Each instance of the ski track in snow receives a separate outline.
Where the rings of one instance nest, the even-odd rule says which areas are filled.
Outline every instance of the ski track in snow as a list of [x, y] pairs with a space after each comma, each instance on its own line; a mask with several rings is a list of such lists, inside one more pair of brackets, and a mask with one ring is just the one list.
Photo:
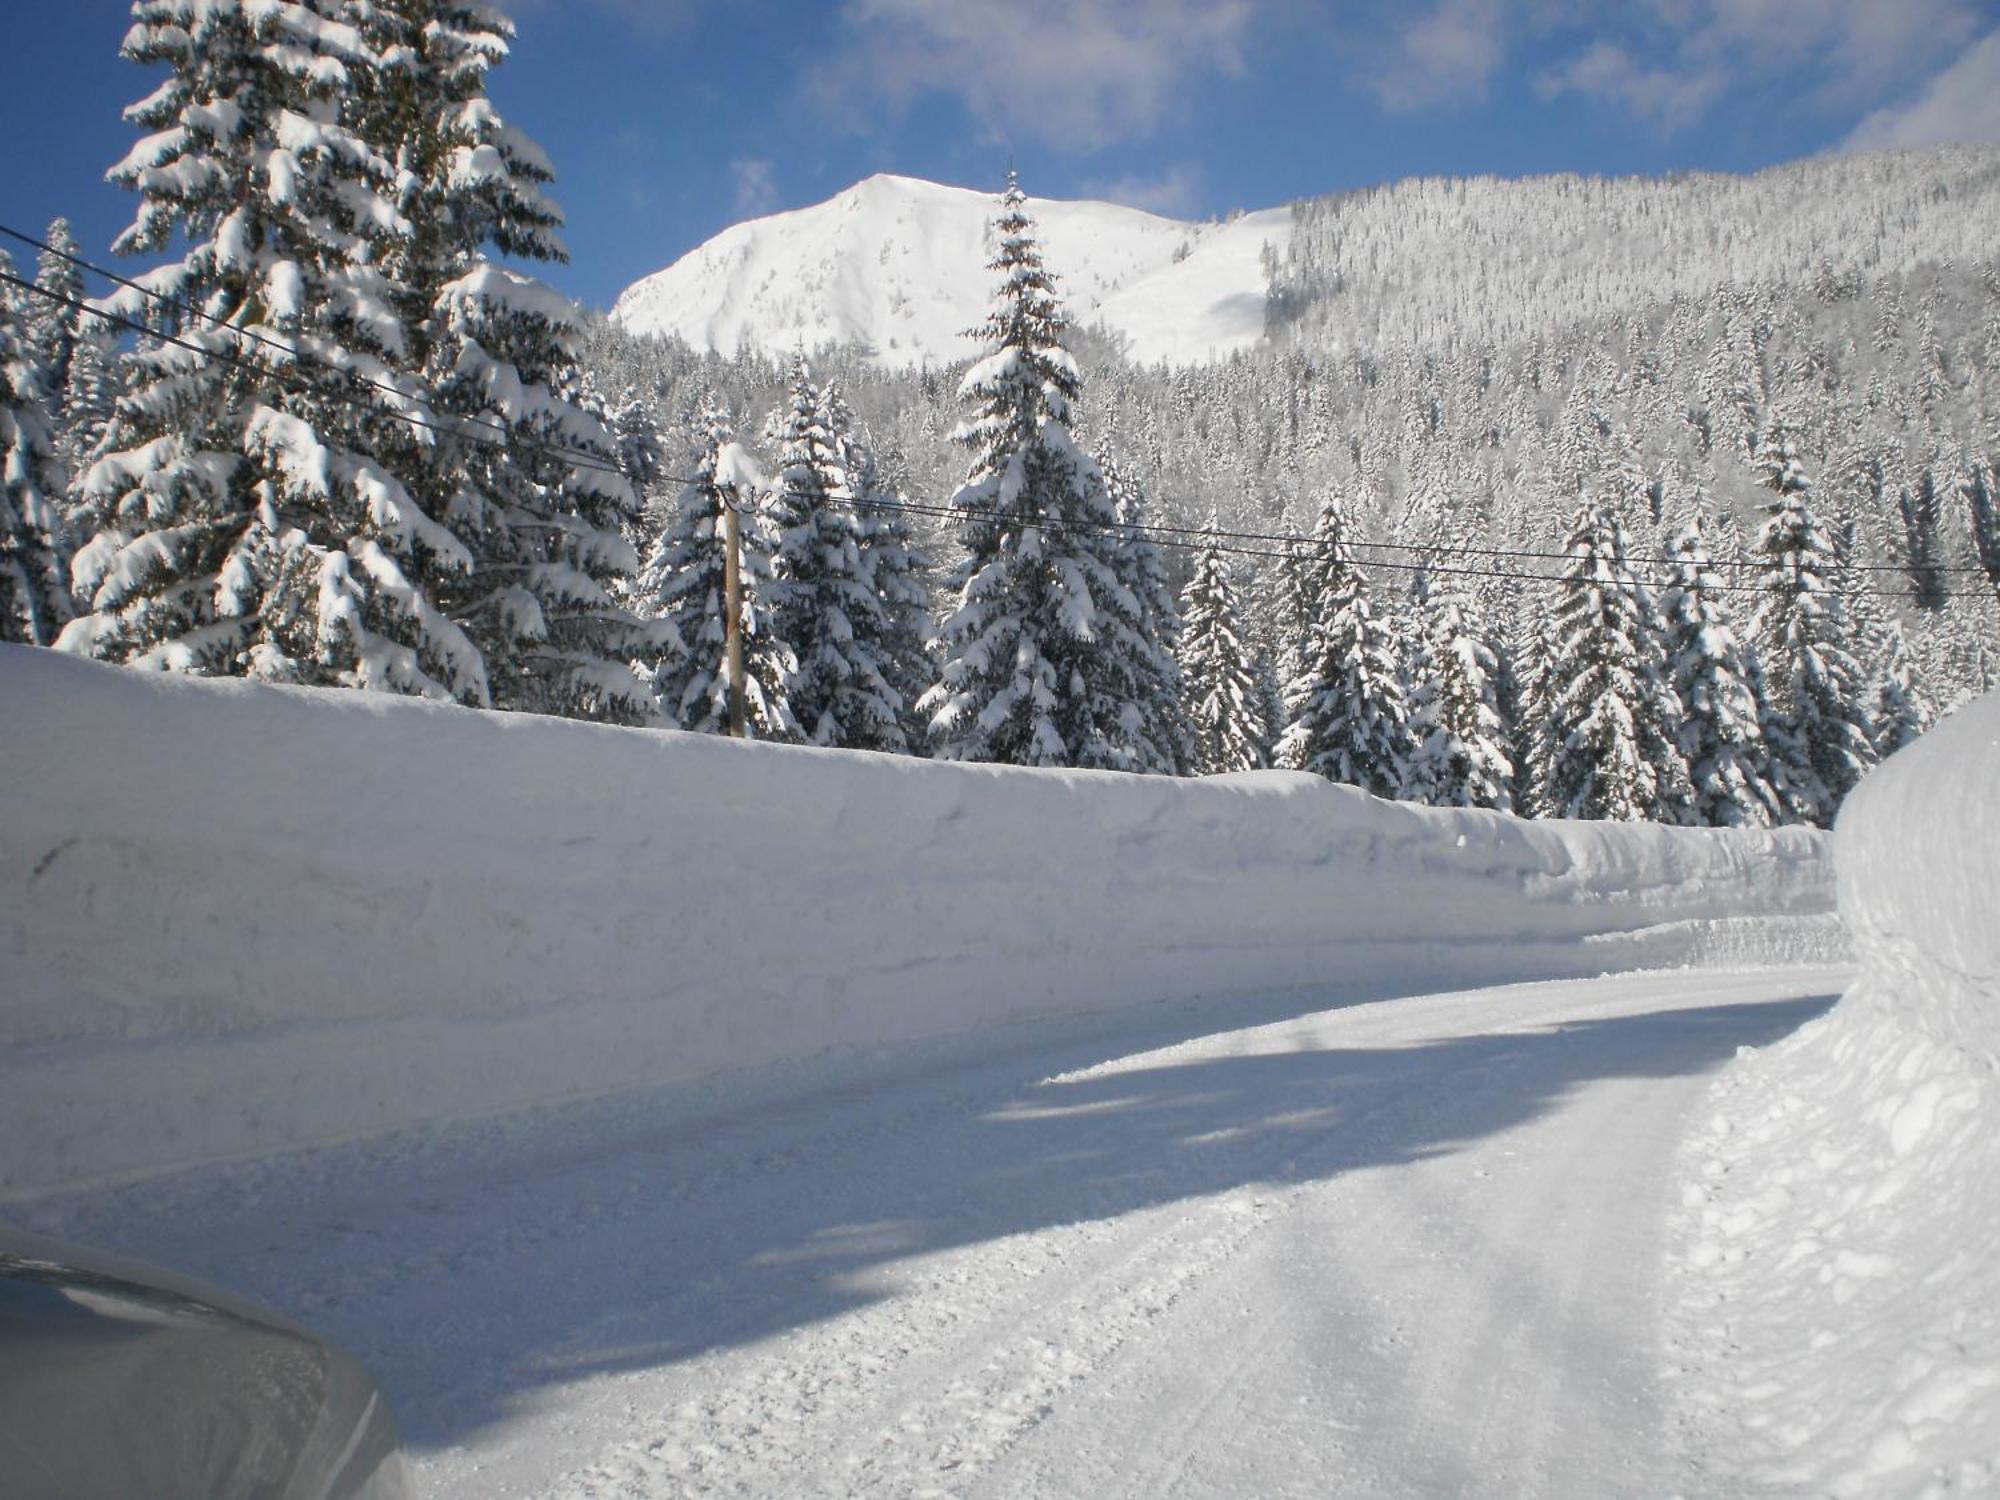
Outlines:
[[1697, 1472], [1713, 1494], [1714, 1456], [1685, 1453], [1660, 1391], [1663, 1257], [1687, 1117], [1736, 1048], [1772, 1043], [1830, 1004], [1842, 970], [1632, 974], [1311, 1009], [1311, 1001], [1217, 1004], [999, 1034], [990, 1054], [700, 1119], [643, 1094], [9, 1206], [22, 1226], [147, 1256], [266, 1299], [361, 1353], [396, 1400], [422, 1494], [497, 1495], [1667, 1495]]

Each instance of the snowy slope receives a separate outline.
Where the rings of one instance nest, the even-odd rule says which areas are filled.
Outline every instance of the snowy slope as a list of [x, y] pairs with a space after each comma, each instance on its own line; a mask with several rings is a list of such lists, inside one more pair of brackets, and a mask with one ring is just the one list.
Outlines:
[[0, 651], [0, 957], [0, 1190], [255, 1152], [775, 1062], [951, 1035], [1033, 1017], [1333, 980], [1504, 979], [1717, 959], [1823, 956], [1837, 939], [1824, 836], [1552, 824], [1387, 804], [1306, 776], [1273, 773], [1195, 781], [961, 766], [588, 726], [376, 697], [147, 676], [17, 647]]
[[[884, 365], [948, 364], [968, 357], [973, 347], [963, 335], [983, 317], [991, 292], [989, 222], [997, 209], [994, 195], [891, 175], [877, 175], [818, 205], [736, 225], [621, 295], [612, 316], [634, 333], [679, 336], [695, 347], [732, 354], [747, 345], [774, 354], [856, 341], [869, 345]], [[1263, 334], [1265, 274], [1259, 257], [1266, 241], [1282, 253], [1291, 228], [1288, 209], [1244, 216], [1224, 224], [1186, 223], [1104, 202], [1033, 200], [1046, 254], [1077, 323], [1103, 325], [1126, 338], [1135, 357], [1197, 362], [1255, 343]]]
[[1862, 977], [1829, 1015], [1768, 1052], [1744, 1057], [1718, 1084], [1708, 1120], [1687, 1151], [1679, 1331], [1683, 1405], [1719, 1451], [1718, 1467], [1746, 1474], [1774, 1493], [1872, 1497], [1989, 1493], [2000, 1486], [2000, 799], [2000, 693], [1971, 704], [1877, 769], [1847, 802], [1835, 831], [1841, 910], [1854, 936]]

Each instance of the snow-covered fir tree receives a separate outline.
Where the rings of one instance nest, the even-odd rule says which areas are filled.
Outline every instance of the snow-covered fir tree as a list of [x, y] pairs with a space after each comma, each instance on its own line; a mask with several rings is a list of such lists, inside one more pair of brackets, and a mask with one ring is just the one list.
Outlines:
[[1180, 684], [1184, 718], [1190, 727], [1192, 746], [1189, 769], [1195, 774], [1215, 774], [1264, 768], [1270, 735], [1264, 719], [1255, 659], [1246, 648], [1240, 630], [1238, 597], [1223, 554], [1211, 544], [1202, 550], [1181, 601]]
[[1546, 806], [1545, 773], [1554, 760], [1554, 742], [1550, 712], [1555, 637], [1545, 604], [1531, 600], [1515, 610], [1503, 643], [1497, 687], [1503, 721], [1514, 725], [1514, 773], [1510, 787], [1514, 809], [1524, 815], [1541, 816]]
[[[334, 0], [138, 0], [123, 52], [137, 64], [166, 67], [167, 80], [127, 115], [146, 134], [110, 176], [141, 196], [136, 218], [116, 245], [123, 254], [181, 250], [145, 284], [178, 306], [121, 293], [122, 309], [176, 331], [177, 341], [142, 349], [101, 458], [80, 483], [81, 518], [95, 535], [77, 556], [76, 580], [90, 610], [63, 633], [63, 646], [116, 661], [197, 672], [383, 687], [483, 699], [477, 655], [398, 566], [397, 549], [431, 548], [460, 562], [464, 549], [416, 511], [405, 488], [372, 457], [381, 419], [348, 382], [385, 377], [404, 340], [380, 265], [407, 227], [390, 196], [393, 165], [344, 120], [346, 105], [381, 62]], [[383, 630], [392, 619], [435, 641], [424, 655]]]
[[1448, 586], [1435, 592], [1426, 611], [1425, 669], [1412, 687], [1411, 725], [1417, 742], [1412, 773], [1412, 788], [1433, 805], [1513, 810], [1514, 765], [1499, 697], [1499, 659], [1479, 628], [1471, 603], [1463, 590]]
[[1829, 577], [1836, 563], [1831, 540], [1814, 511], [1811, 482], [1786, 431], [1779, 427], [1762, 438], [1757, 456], [1758, 476], [1771, 495], [1756, 546], [1761, 597], [1752, 631], [1764, 669], [1770, 716], [1765, 735], [1772, 745], [1771, 776], [1775, 788], [1797, 818], [1830, 827], [1841, 803], [1875, 760], [1865, 705], [1861, 670], [1851, 653], [1847, 612]]
[[1121, 583], [1139, 606], [1135, 641], [1118, 659], [1131, 669], [1132, 679], [1125, 691], [1140, 710], [1141, 724], [1133, 742], [1140, 771], [1183, 776], [1189, 771], [1191, 730], [1183, 714], [1178, 657], [1182, 621], [1159, 548], [1147, 532], [1148, 508], [1139, 484], [1122, 473], [1109, 455], [1099, 454], [1098, 463], [1112, 501], [1117, 528], [1113, 564]]
[[73, 486], [98, 456], [122, 390], [125, 365], [109, 326], [86, 320], [71, 349], [66, 383], [59, 406], [62, 414], [57, 435], [58, 449]]
[[905, 497], [884, 479], [872, 445], [866, 441], [837, 386], [829, 382], [823, 392], [825, 413], [856, 515], [864, 575], [870, 580], [880, 607], [879, 615], [867, 618], [866, 627], [878, 634], [874, 643], [884, 678], [902, 708], [903, 749], [920, 754], [928, 745], [928, 736], [916, 706], [932, 681], [931, 557], [915, 540]]
[[[0, 288], [0, 641], [49, 646], [71, 617], [65, 538], [58, 503], [66, 481], [56, 454], [42, 364], [19, 303]], [[12, 261], [0, 251], [0, 273], [12, 274]]]
[[1684, 822], [1691, 818], [1692, 788], [1679, 744], [1680, 707], [1671, 687], [1657, 616], [1648, 593], [1630, 571], [1624, 524], [1609, 506], [1586, 499], [1572, 526], [1553, 623], [1553, 645], [1544, 688], [1550, 759], [1539, 780], [1545, 813], [1552, 816], [1606, 820]]
[[37, 290], [27, 309], [28, 336], [42, 371], [42, 385], [47, 394], [51, 417], [60, 424], [66, 419], [66, 402], [77, 344], [105, 325], [84, 307], [86, 288], [80, 263], [82, 251], [66, 218], [58, 217], [49, 224], [45, 237], [46, 249], [39, 253], [34, 281]]
[[[625, 722], [644, 722], [654, 712], [654, 697], [628, 664], [652, 655], [655, 644], [618, 595], [638, 560], [626, 536], [642, 506], [617, 437], [578, 401], [579, 314], [571, 300], [495, 259], [565, 261], [560, 210], [547, 194], [554, 170], [538, 145], [500, 116], [487, 92], [489, 72], [509, 54], [514, 27], [491, 6], [474, 0], [384, 0], [356, 11], [386, 60], [356, 110], [396, 167], [397, 203], [410, 231], [387, 247], [391, 292], [406, 333], [402, 363], [434, 404], [434, 427], [385, 430], [423, 520], [406, 523], [420, 545], [393, 548], [405, 577], [419, 578], [477, 649], [489, 699], [498, 706]], [[413, 648], [431, 650], [428, 630], [411, 638]]]
[[748, 455], [735, 440], [726, 415], [714, 407], [704, 413], [691, 477], [670, 503], [662, 532], [650, 550], [633, 588], [633, 604], [642, 618], [658, 622], [659, 649], [648, 678], [668, 725], [706, 733], [726, 733], [731, 719], [727, 670], [726, 540], [722, 514], [725, 506], [737, 512], [746, 732], [757, 739], [794, 740], [798, 732], [784, 696], [797, 665], [788, 647], [769, 627], [765, 595], [770, 585], [772, 539], [761, 501], [765, 486]]
[[669, 461], [656, 409], [636, 391], [628, 388], [614, 407], [606, 424], [614, 439], [621, 467], [643, 499], [659, 493], [669, 480]]
[[1872, 690], [1868, 707], [1873, 749], [1877, 759], [1886, 759], [1930, 729], [1934, 716], [1923, 691], [1916, 662], [1910, 650], [1902, 622], [1892, 616], [1883, 627], [1878, 648]]
[[1714, 567], [1699, 522], [1690, 521], [1672, 542], [1673, 575], [1662, 601], [1666, 622], [1666, 649], [1673, 689], [1683, 711], [1678, 744], [1690, 772], [1696, 821], [1707, 826], [1768, 826], [1785, 815], [1770, 781], [1759, 670], [1731, 624], [1721, 581]]
[[1277, 690], [1274, 713], [1268, 718], [1271, 762], [1289, 769], [1299, 769], [1287, 761], [1285, 733], [1292, 721], [1291, 687], [1314, 675], [1313, 644], [1322, 606], [1323, 570], [1315, 565], [1313, 549], [1301, 541], [1288, 542], [1276, 570], [1276, 584], [1270, 592], [1276, 642], [1270, 663]]
[[888, 682], [885, 616], [862, 550], [862, 529], [843, 461], [853, 450], [836, 435], [825, 399], [801, 357], [791, 371], [787, 408], [778, 427], [780, 447], [768, 509], [775, 534], [769, 597], [771, 629], [793, 653], [796, 664], [786, 694], [804, 742], [843, 749], [903, 750], [903, 702]]
[[1336, 497], [1327, 497], [1320, 509], [1311, 550], [1303, 563], [1319, 613], [1308, 629], [1302, 670], [1286, 691], [1290, 722], [1279, 746], [1278, 763], [1354, 785], [1386, 799], [1404, 795], [1410, 784], [1415, 746], [1398, 663], [1392, 655], [1390, 633], [1375, 619], [1368, 601], [1366, 578], [1352, 556], [1344, 507]]
[[958, 535], [966, 556], [950, 577], [951, 611], [939, 626], [940, 677], [922, 701], [938, 753], [946, 758], [1037, 765], [1139, 769], [1145, 711], [1128, 694], [1136, 675], [1128, 656], [1144, 649], [1139, 603], [1117, 576], [1114, 508], [1100, 471], [1069, 430], [1083, 380], [1063, 342], [1066, 324], [1017, 181], [1011, 175], [996, 222], [998, 294], [981, 331], [987, 349], [961, 383], [960, 396], [973, 410], [953, 436], [973, 454], [967, 477], [950, 502], [963, 516]]

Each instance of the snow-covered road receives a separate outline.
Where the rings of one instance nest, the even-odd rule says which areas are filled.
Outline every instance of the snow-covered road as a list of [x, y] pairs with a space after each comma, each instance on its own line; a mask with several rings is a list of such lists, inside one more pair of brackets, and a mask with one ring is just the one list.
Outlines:
[[690, 1113], [684, 1096], [637, 1096], [9, 1207], [24, 1226], [136, 1252], [264, 1297], [367, 1358], [396, 1399], [424, 1493], [440, 1496], [793, 1494], [1662, 1496], [1684, 1483], [1690, 1455], [1665, 1398], [1659, 1309], [1676, 1152], [1714, 1072], [1742, 1046], [1768, 1044], [1824, 1009], [1846, 980], [1839, 970], [1635, 975], [1348, 1004], [1332, 993], [1012, 1028], [969, 1048]]

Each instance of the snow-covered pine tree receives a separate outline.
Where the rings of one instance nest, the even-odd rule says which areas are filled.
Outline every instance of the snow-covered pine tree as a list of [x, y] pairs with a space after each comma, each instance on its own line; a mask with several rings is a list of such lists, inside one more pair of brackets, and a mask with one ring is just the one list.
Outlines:
[[1769, 748], [1763, 737], [1765, 714], [1759, 700], [1761, 676], [1733, 627], [1698, 519], [1681, 529], [1672, 543], [1673, 579], [1662, 600], [1666, 621], [1666, 650], [1674, 692], [1684, 711], [1678, 743], [1691, 777], [1696, 821], [1707, 827], [1764, 827], [1781, 820], [1785, 813], [1769, 780]]
[[1759, 443], [1757, 466], [1761, 482], [1773, 493], [1755, 550], [1761, 563], [1759, 583], [1762, 597], [1751, 631], [1764, 669], [1770, 719], [1765, 732], [1772, 745], [1771, 780], [1795, 815], [1826, 828], [1875, 758], [1865, 709], [1860, 668], [1851, 654], [1845, 605], [1828, 581], [1835, 562], [1831, 543], [1813, 508], [1811, 482], [1780, 426]]
[[1902, 621], [1892, 615], [1882, 627], [1869, 709], [1873, 749], [1878, 759], [1886, 759], [1930, 729], [1934, 716], [1920, 682], [1917, 665], [1909, 647]]
[[389, 196], [394, 166], [348, 123], [353, 100], [370, 92], [383, 60], [334, 0], [138, 0], [124, 55], [169, 77], [127, 116], [147, 133], [110, 176], [141, 195], [136, 219], [116, 244], [121, 254], [160, 251], [182, 240], [181, 257], [144, 278], [153, 296], [121, 292], [121, 310], [173, 330], [178, 342], [142, 347], [100, 458], [79, 485], [81, 519], [94, 536], [78, 555], [75, 577], [90, 609], [62, 634], [64, 648], [156, 668], [380, 688], [485, 701], [478, 653], [404, 564], [423, 555], [457, 568], [470, 562], [461, 543], [426, 515], [375, 452], [411, 429], [390, 412], [426, 417], [422, 395], [408, 383], [358, 399], [359, 380], [387, 385], [406, 346], [382, 266], [409, 228]]
[[[71, 617], [65, 538], [57, 503], [66, 483], [56, 452], [43, 380], [44, 371], [20, 305], [0, 288], [0, 641], [49, 646]], [[12, 259], [0, 251], [0, 273], [12, 275]]]
[[1449, 586], [1434, 589], [1426, 611], [1425, 671], [1412, 690], [1411, 726], [1416, 742], [1411, 781], [1433, 805], [1482, 808], [1512, 812], [1514, 769], [1507, 742], [1507, 727], [1499, 703], [1499, 658], [1476, 624], [1472, 606], [1464, 591]]
[[1272, 612], [1275, 647], [1269, 654], [1270, 681], [1265, 684], [1269, 697], [1267, 708], [1271, 765], [1290, 770], [1303, 769], [1290, 758], [1304, 745], [1302, 740], [1289, 734], [1294, 718], [1289, 688], [1312, 673], [1312, 642], [1321, 607], [1321, 571], [1314, 566], [1312, 548], [1296, 541], [1287, 543], [1277, 565]]
[[1353, 785], [1387, 799], [1403, 796], [1410, 783], [1415, 747], [1398, 664], [1392, 653], [1389, 634], [1375, 619], [1368, 603], [1366, 578], [1354, 561], [1347, 539], [1345, 512], [1338, 498], [1329, 496], [1321, 506], [1305, 568], [1310, 575], [1308, 593], [1318, 601], [1318, 618], [1312, 622], [1306, 643], [1304, 669], [1286, 690], [1290, 722], [1280, 747], [1279, 763]]
[[1237, 595], [1222, 553], [1213, 544], [1202, 549], [1181, 604], [1180, 683], [1184, 715], [1192, 734], [1191, 772], [1204, 775], [1264, 768], [1270, 735], [1264, 720], [1255, 662], [1241, 638]]
[[635, 390], [628, 388], [612, 413], [608, 425], [617, 447], [620, 465], [643, 499], [658, 492], [669, 476], [667, 456], [656, 409]]
[[795, 656], [796, 668], [786, 690], [790, 707], [805, 743], [842, 749], [903, 750], [902, 703], [887, 681], [883, 610], [862, 556], [860, 526], [843, 461], [844, 450], [830, 424], [828, 407], [802, 356], [793, 363], [785, 412], [779, 422], [780, 446], [768, 509], [775, 536], [769, 597], [771, 628]]
[[78, 332], [71, 350], [66, 383], [60, 404], [62, 414], [57, 435], [57, 446], [73, 486], [98, 456], [122, 391], [124, 363], [108, 326], [88, 319]]
[[1135, 639], [1120, 658], [1134, 674], [1127, 692], [1140, 711], [1139, 727], [1131, 742], [1139, 761], [1135, 769], [1158, 774], [1189, 775], [1192, 731], [1183, 713], [1178, 656], [1183, 621], [1158, 547], [1147, 532], [1148, 506], [1138, 482], [1120, 471], [1109, 454], [1097, 455], [1117, 524], [1113, 565], [1122, 584], [1139, 606]]
[[929, 745], [924, 721], [915, 708], [932, 680], [931, 559], [915, 540], [902, 494], [884, 479], [872, 446], [864, 439], [838, 388], [829, 382], [823, 393], [825, 410], [856, 517], [864, 573], [874, 588], [881, 614], [866, 621], [870, 630], [880, 628], [876, 648], [884, 678], [902, 708], [903, 749], [918, 754]]
[[1258, 744], [1261, 765], [1267, 767], [1279, 766], [1279, 744], [1288, 719], [1284, 695], [1284, 685], [1273, 656], [1267, 648], [1258, 645], [1253, 647], [1253, 669], [1256, 686], [1255, 710], [1260, 736]]
[[[1961, 488], [1967, 507], [1967, 516], [1975, 556], [1989, 586], [2000, 590], [2000, 469], [1991, 464], [1968, 462], [1966, 478]], [[1992, 371], [1996, 387], [2000, 387], [2000, 367]], [[2000, 453], [1996, 453], [1996, 463], [2000, 463]]]
[[1539, 599], [1531, 599], [1515, 611], [1500, 657], [1499, 699], [1503, 720], [1514, 725], [1514, 776], [1511, 789], [1515, 809], [1526, 816], [1552, 816], [1547, 796], [1547, 773], [1555, 757], [1549, 710], [1552, 693], [1551, 669], [1557, 644], [1546, 610]]
[[79, 261], [82, 253], [67, 218], [58, 217], [49, 224], [44, 241], [48, 248], [39, 254], [34, 281], [37, 291], [26, 311], [29, 339], [42, 371], [42, 385], [47, 395], [50, 415], [59, 427], [66, 421], [65, 400], [68, 392], [75, 349], [88, 330], [104, 326], [79, 304], [85, 300], [85, 285]]
[[1017, 181], [1011, 173], [996, 223], [998, 294], [980, 333], [987, 348], [962, 381], [959, 397], [973, 408], [953, 437], [973, 454], [968, 475], [950, 502], [963, 516], [958, 538], [967, 555], [950, 577], [955, 606], [939, 628], [940, 676], [922, 702], [938, 752], [944, 758], [1035, 765], [1138, 769], [1132, 738], [1140, 723], [1140, 707], [1121, 695], [1134, 674], [1118, 655], [1135, 649], [1139, 604], [1116, 576], [1113, 506], [1096, 463], [1078, 446], [1069, 428], [1083, 380], [1063, 343], [1066, 323]]
[[700, 442], [691, 478], [670, 504], [664, 528], [648, 555], [633, 589], [634, 607], [642, 618], [659, 623], [660, 646], [649, 679], [668, 725], [697, 732], [724, 733], [730, 728], [727, 665], [726, 554], [722, 510], [731, 507], [738, 515], [746, 730], [754, 738], [794, 741], [798, 734], [784, 694], [797, 665], [789, 649], [770, 629], [764, 595], [770, 584], [772, 539], [760, 504], [764, 485], [745, 451], [736, 443], [726, 414], [713, 406], [701, 416]]
[[657, 655], [657, 644], [618, 596], [638, 560], [624, 532], [637, 524], [641, 503], [612, 432], [576, 400], [580, 325], [576, 305], [530, 276], [493, 262], [495, 251], [517, 260], [565, 261], [561, 211], [546, 193], [554, 169], [536, 143], [500, 116], [487, 92], [488, 75], [510, 52], [513, 24], [480, 0], [379, 0], [354, 12], [393, 66], [382, 70], [356, 110], [396, 167], [400, 209], [411, 232], [387, 248], [395, 303], [406, 333], [405, 365], [434, 397], [440, 432], [404, 431], [396, 460], [437, 540], [403, 561], [407, 573], [421, 569], [450, 616], [476, 645], [494, 705], [619, 722], [646, 722], [655, 711], [652, 691], [628, 664]]
[[1678, 742], [1680, 710], [1669, 681], [1659, 623], [1649, 594], [1630, 571], [1624, 526], [1610, 507], [1586, 499], [1572, 525], [1559, 598], [1554, 611], [1554, 643], [1546, 686], [1550, 760], [1543, 777], [1542, 797], [1551, 816], [1605, 820], [1683, 822], [1691, 816], [1692, 788]]

